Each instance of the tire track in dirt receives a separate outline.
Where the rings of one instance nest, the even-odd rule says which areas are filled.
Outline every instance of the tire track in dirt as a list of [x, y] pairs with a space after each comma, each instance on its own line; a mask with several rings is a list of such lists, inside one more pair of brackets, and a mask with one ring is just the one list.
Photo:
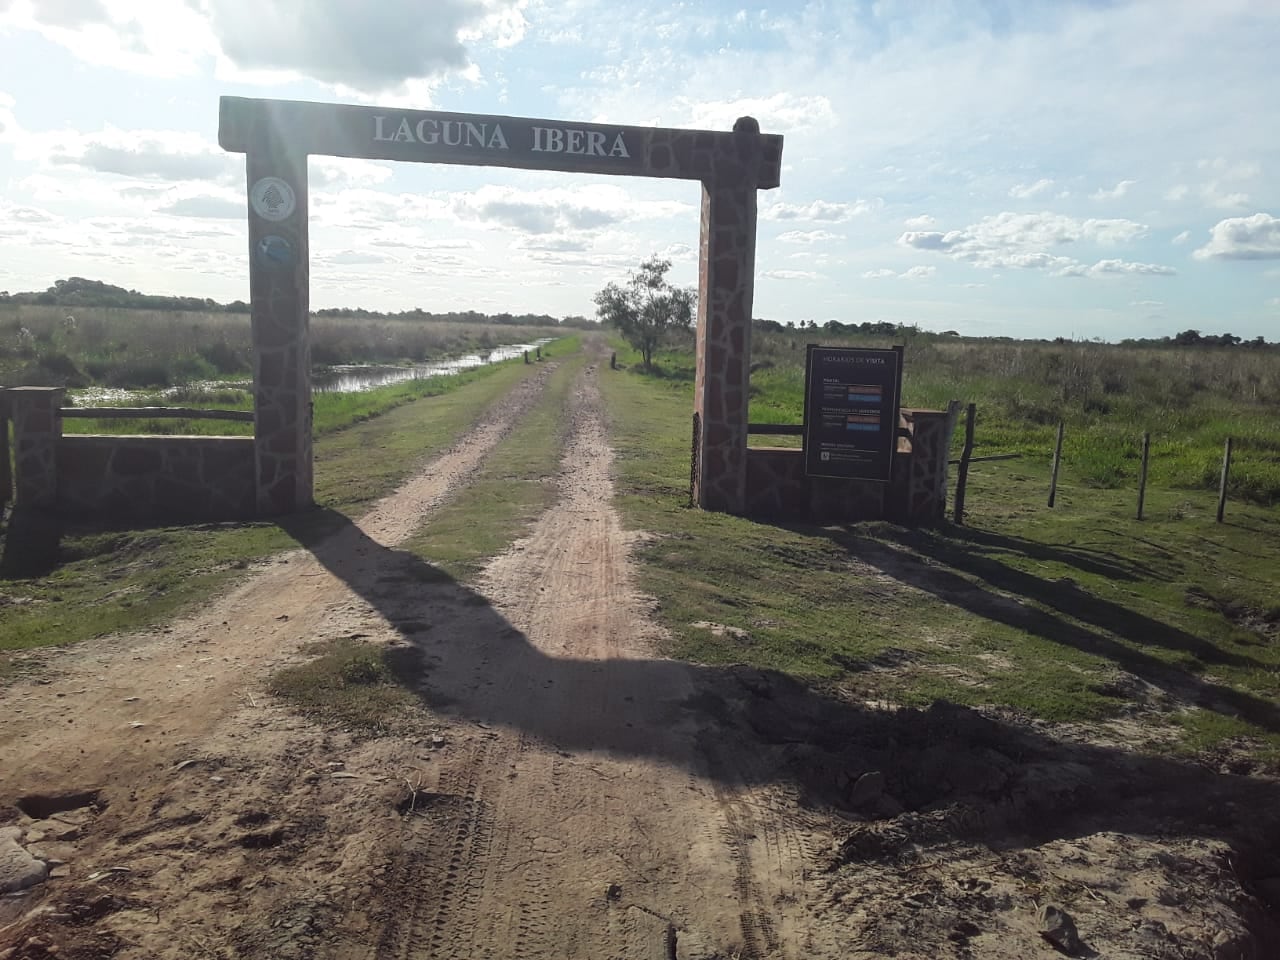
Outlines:
[[254, 699], [250, 692], [270, 671], [308, 641], [358, 633], [373, 637], [394, 635], [397, 628], [365, 598], [377, 595], [377, 583], [388, 571], [378, 569], [380, 547], [392, 547], [409, 536], [429, 515], [465, 485], [496, 446], [525, 415], [543, 393], [557, 364], [551, 361], [488, 407], [460, 440], [427, 463], [406, 483], [324, 541], [327, 553], [344, 558], [342, 571], [329, 570], [305, 550], [295, 550], [267, 562], [265, 568], [198, 610], [170, 624], [131, 635], [102, 637], [50, 655], [57, 676], [37, 683], [18, 681], [0, 689], [0, 709], [6, 716], [0, 743], [7, 761], [0, 766], [0, 797], [81, 787], [143, 782], [187, 744], [196, 743], [225, 716]]
[[644, 960], [680, 957], [799, 957], [788, 936], [803, 905], [804, 843], [778, 814], [779, 799], [757, 794], [733, 771], [741, 758], [727, 748], [708, 758], [699, 746], [708, 720], [687, 706], [699, 691], [691, 669], [653, 656], [657, 634], [628, 567], [632, 541], [613, 507], [612, 462], [593, 366], [577, 384], [558, 500], [520, 541], [486, 567], [475, 587], [515, 630], [493, 630], [491, 613], [470, 618], [460, 609], [423, 646], [438, 662], [426, 682], [459, 714], [490, 732], [491, 751], [480, 774], [499, 838], [487, 863], [468, 863], [475, 874], [468, 885], [438, 889], [422, 875], [405, 878], [394, 894], [445, 920], [435, 946], [422, 943], [406, 928], [390, 936], [377, 958], [488, 957]]

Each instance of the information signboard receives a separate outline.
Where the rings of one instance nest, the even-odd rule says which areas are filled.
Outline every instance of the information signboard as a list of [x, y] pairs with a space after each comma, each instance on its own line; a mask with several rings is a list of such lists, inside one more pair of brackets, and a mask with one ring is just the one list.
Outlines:
[[808, 476], [888, 482], [897, 441], [903, 348], [880, 349], [833, 347], [809, 344], [806, 359], [804, 438], [805, 471]]

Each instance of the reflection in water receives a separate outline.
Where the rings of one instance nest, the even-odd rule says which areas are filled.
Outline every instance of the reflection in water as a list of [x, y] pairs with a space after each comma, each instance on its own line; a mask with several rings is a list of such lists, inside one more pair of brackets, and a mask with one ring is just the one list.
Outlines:
[[[312, 390], [316, 393], [335, 393], [358, 392], [406, 381], [455, 374], [472, 368], [519, 358], [526, 350], [532, 355], [537, 348], [552, 342], [554, 338], [540, 338], [529, 343], [498, 346], [486, 352], [407, 366], [368, 364], [339, 365], [327, 368], [324, 372], [312, 374]], [[203, 381], [162, 389], [136, 389], [105, 387], [93, 387], [69, 390], [68, 396], [72, 405], [85, 406], [137, 404], [140, 400], [157, 401], [172, 401], [188, 397], [194, 392], [215, 392], [221, 390], [252, 390], [252, 382], [245, 380], [228, 381]]]
[[486, 353], [471, 354], [456, 358], [408, 366], [344, 365], [330, 367], [325, 373], [313, 375], [312, 388], [315, 393], [356, 392], [405, 381], [459, 373], [465, 370], [520, 357], [526, 351], [532, 353], [539, 347], [551, 342], [552, 338], [541, 338], [530, 343], [499, 346]]

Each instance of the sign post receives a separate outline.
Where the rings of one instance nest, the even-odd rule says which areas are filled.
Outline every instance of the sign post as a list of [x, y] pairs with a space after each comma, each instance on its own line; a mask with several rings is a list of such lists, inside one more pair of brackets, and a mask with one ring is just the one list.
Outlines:
[[807, 349], [805, 390], [804, 437], [805, 472], [808, 476], [889, 482], [897, 444], [903, 348], [880, 349], [832, 347], [810, 344]]

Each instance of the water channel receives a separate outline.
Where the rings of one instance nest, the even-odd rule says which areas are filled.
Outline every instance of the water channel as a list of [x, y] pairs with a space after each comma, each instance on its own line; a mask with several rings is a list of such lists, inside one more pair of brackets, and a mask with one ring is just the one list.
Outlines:
[[[452, 375], [475, 368], [519, 358], [527, 351], [532, 357], [540, 347], [552, 342], [555, 338], [541, 338], [528, 343], [503, 345], [488, 350], [456, 357], [408, 365], [366, 364], [336, 365], [313, 372], [312, 389], [314, 393], [339, 393], [360, 392], [407, 381]], [[128, 405], [144, 399], [172, 399], [189, 394], [193, 390], [212, 391], [225, 390], [250, 390], [252, 385], [247, 379], [246, 380], [206, 381], [162, 389], [143, 389], [92, 387], [67, 391], [77, 406], [114, 405]]]

